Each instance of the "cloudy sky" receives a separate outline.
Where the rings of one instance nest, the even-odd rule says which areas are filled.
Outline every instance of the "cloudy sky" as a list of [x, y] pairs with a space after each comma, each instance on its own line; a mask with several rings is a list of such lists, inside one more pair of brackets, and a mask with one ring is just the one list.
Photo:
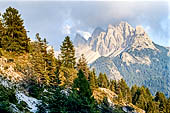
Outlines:
[[43, 0], [33, 1], [10, 0], [6, 1], [4, 0], [0, 0], [0, 12], [3, 13], [7, 7], [11, 6], [18, 9], [24, 20], [24, 24], [27, 30], [31, 32], [27, 33], [29, 37], [34, 40], [36, 33], [40, 33], [40, 36], [47, 39], [50, 45], [52, 45], [57, 50], [58, 50], [65, 36], [69, 35], [73, 41], [75, 36], [77, 32], [83, 34], [87, 39], [96, 27], [101, 27], [105, 30], [109, 24], [117, 24], [121, 21], [126, 21], [134, 27], [137, 25], [142, 25], [149, 35], [154, 42], [161, 45], [166, 46], [170, 46], [170, 35], [168, 35], [168, 31], [170, 31], [169, 25], [170, 19], [170, 3], [167, 1], [139, 1], [135, 0], [127, 1], [104, 1], [62, 1], [51, 1]]

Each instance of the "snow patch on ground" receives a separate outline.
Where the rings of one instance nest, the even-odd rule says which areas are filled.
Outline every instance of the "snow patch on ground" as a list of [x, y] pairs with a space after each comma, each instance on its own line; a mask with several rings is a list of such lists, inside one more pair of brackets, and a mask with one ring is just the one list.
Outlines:
[[29, 108], [28, 108], [31, 112], [36, 113], [36, 112], [38, 109], [37, 105], [41, 102], [40, 101], [32, 97], [29, 97], [25, 95], [25, 94], [21, 92], [17, 92], [16, 95], [16, 96], [19, 101], [23, 101], [26, 102]]

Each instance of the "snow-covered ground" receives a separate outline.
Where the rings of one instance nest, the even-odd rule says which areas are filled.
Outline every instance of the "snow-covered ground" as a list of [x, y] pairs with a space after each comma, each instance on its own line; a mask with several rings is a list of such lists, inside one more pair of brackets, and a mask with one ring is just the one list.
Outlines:
[[36, 112], [38, 109], [37, 105], [41, 102], [35, 98], [26, 96], [24, 93], [20, 92], [16, 92], [16, 96], [18, 100], [18, 101], [22, 101], [26, 102], [29, 108], [28, 108], [31, 112], [36, 113]]

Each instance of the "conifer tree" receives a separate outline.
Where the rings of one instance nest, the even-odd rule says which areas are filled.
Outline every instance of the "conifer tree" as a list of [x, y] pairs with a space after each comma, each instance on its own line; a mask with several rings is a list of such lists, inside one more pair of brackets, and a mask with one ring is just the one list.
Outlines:
[[8, 7], [3, 15], [2, 14], [3, 19], [3, 23], [4, 29], [2, 33], [2, 38], [1, 43], [3, 48], [8, 51], [24, 52], [28, 52], [29, 50], [29, 44], [30, 40], [27, 36], [26, 29], [25, 29], [23, 24], [24, 24], [23, 20], [21, 19], [21, 15], [19, 13], [17, 9], [10, 7], [9, 8]]
[[118, 101], [121, 102], [123, 101], [123, 95], [121, 90], [119, 88], [118, 93]]
[[77, 77], [74, 81], [73, 88], [72, 87], [73, 92], [70, 96], [69, 99], [69, 103], [68, 107], [70, 112], [77, 113], [77, 112], [82, 113], [97, 113], [96, 107], [96, 103], [93, 96], [92, 97], [92, 92], [90, 88], [90, 85], [82, 71], [80, 70], [78, 74], [78, 79]]
[[159, 92], [157, 92], [155, 96], [155, 101], [158, 102], [159, 102], [159, 112], [162, 113], [166, 113], [166, 105], [167, 101], [165, 95], [163, 93]]
[[62, 44], [60, 49], [61, 51], [61, 57], [62, 65], [65, 67], [70, 68], [74, 68], [76, 63], [75, 59], [76, 61], [75, 54], [75, 50], [73, 45], [71, 41], [70, 42], [70, 37], [69, 36], [65, 37], [65, 38]]
[[62, 81], [62, 78], [60, 78], [60, 74], [61, 66], [62, 63], [60, 59], [60, 56], [58, 56], [58, 58], [56, 60], [56, 72], [55, 70], [56, 81], [57, 85], [60, 85]]
[[109, 89], [114, 92], [115, 92], [116, 88], [115, 89], [116, 85], [116, 80], [111, 80], [110, 82]]
[[167, 99], [167, 103], [166, 107], [167, 111], [165, 112], [170, 113], [170, 96], [168, 100]]
[[88, 80], [90, 71], [89, 70], [88, 66], [87, 65], [86, 59], [85, 58], [83, 53], [78, 61], [77, 66], [78, 71], [79, 70], [82, 70], [84, 74], [85, 75], [87, 80]]
[[159, 110], [157, 106], [156, 102], [152, 101], [149, 101], [147, 104], [147, 109], [145, 111], [148, 113], [159, 113]]
[[122, 78], [119, 82], [120, 88], [123, 96], [125, 100], [131, 103], [132, 101], [132, 99], [130, 89], [126, 83]]
[[109, 84], [109, 82], [105, 73], [104, 74], [100, 73], [99, 74], [98, 81], [99, 87], [108, 88]]
[[53, 85], [57, 85], [56, 77], [55, 73], [56, 69], [56, 60], [54, 56], [54, 49], [52, 48], [48, 50], [47, 57], [47, 67], [46, 71], [48, 72], [48, 75], [50, 79], [50, 84]]
[[95, 71], [94, 69], [90, 72], [89, 77], [90, 85], [91, 89], [96, 88], [98, 87], [98, 83]]
[[133, 85], [131, 89], [132, 101], [133, 103], [133, 97], [134, 97], [136, 92], [138, 88], [136, 84], [134, 85]]
[[44, 47], [44, 43], [41, 39], [41, 38], [38, 33], [36, 35], [37, 41], [33, 43], [32, 42], [31, 48], [31, 52], [30, 50], [31, 55], [31, 59], [30, 57], [31, 62], [33, 65], [34, 74], [37, 78], [37, 82], [41, 84], [48, 85], [49, 85], [50, 79], [48, 75], [49, 72], [48, 72], [46, 68], [47, 68], [47, 62], [46, 64], [47, 55], [45, 55], [46, 53]]

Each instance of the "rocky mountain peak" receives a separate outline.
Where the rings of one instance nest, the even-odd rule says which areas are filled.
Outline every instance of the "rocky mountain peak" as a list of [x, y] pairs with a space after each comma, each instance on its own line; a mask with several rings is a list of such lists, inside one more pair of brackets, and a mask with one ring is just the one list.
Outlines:
[[76, 33], [76, 36], [74, 40], [74, 44], [76, 47], [83, 46], [87, 44], [87, 40], [82, 36], [78, 33]]
[[101, 32], [105, 32], [102, 28], [99, 27], [95, 28], [95, 29], [92, 34], [92, 37], [98, 37], [96, 36], [100, 35]]
[[135, 33], [136, 34], [138, 35], [145, 34], [145, 32], [142, 26], [136, 26]]
[[107, 56], [114, 57], [118, 55], [122, 52], [130, 48], [132, 48], [140, 50], [145, 48], [156, 49], [152, 41], [149, 37], [145, 31], [142, 26], [136, 26], [136, 28], [134, 28], [129, 24], [126, 22], [123, 21], [116, 25], [113, 25], [109, 24], [105, 32], [101, 27], [98, 27], [96, 28], [92, 34], [92, 35], [88, 40], [88, 41], [86, 40], [81, 36], [77, 34], [75, 40], [76, 38], [75, 45], [77, 46], [81, 45], [85, 45], [93, 51], [100, 54], [97, 56]]

